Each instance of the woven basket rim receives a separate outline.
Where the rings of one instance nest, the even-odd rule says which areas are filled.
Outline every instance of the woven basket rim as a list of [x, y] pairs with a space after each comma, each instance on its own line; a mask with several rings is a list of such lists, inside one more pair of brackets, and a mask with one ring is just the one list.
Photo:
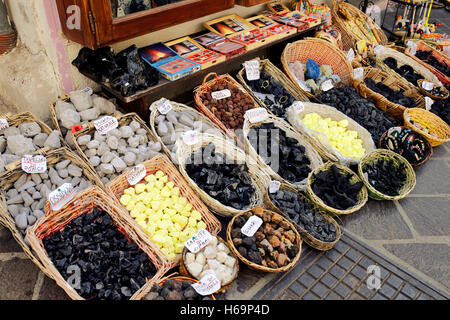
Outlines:
[[446, 86], [440, 86], [439, 88], [444, 92], [445, 96], [442, 96], [444, 97], [434, 95], [430, 92], [426, 90], [422, 87], [422, 83], [427, 80], [421, 79], [420, 78], [417, 82], [418, 84], [418, 88], [421, 93], [432, 98], [434, 100], [443, 100], [448, 99], [450, 95], [449, 91], [444, 87]]
[[[419, 133], [427, 139], [430, 143], [432, 147], [445, 143], [450, 141], [450, 126], [446, 123], [438, 116], [431, 112], [427, 110], [418, 108], [411, 108], [404, 111], [404, 122], [407, 127]], [[413, 121], [412, 117], [419, 116], [423, 116], [429, 118], [433, 121], [437, 123], [437, 126], [441, 127], [445, 130], [447, 134], [447, 138], [442, 138], [436, 137], [422, 131], [415, 126], [407, 119], [409, 115]]]

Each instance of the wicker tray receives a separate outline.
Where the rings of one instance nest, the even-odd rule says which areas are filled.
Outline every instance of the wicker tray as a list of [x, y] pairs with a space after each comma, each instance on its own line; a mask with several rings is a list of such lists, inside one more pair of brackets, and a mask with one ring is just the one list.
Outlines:
[[292, 221], [287, 214], [283, 212], [277, 207], [273, 203], [270, 198], [268, 190], [265, 194], [265, 204], [269, 210], [276, 212], [282, 215], [290, 222], [294, 225], [302, 238], [307, 244], [316, 249], [322, 251], [326, 251], [332, 249], [339, 240], [342, 234], [341, 229], [339, 225], [331, 216], [327, 214], [316, 205], [313, 203], [299, 191], [286, 184], [282, 183], [280, 186], [280, 190], [285, 190], [296, 193], [302, 200], [302, 201], [311, 203], [313, 206], [313, 210], [324, 217], [329, 223], [333, 224], [336, 230], [336, 240], [332, 242], [325, 242], [315, 238], [308, 232], [297, 224]]
[[326, 170], [330, 170], [330, 169], [333, 164], [342, 172], [347, 173], [352, 175], [350, 182], [353, 184], [361, 181], [357, 174], [348, 168], [342, 165], [330, 162], [328, 162], [322, 166], [311, 172], [308, 178], [307, 190], [307, 194], [310, 199], [322, 209], [328, 212], [341, 215], [347, 215], [355, 212], [361, 209], [366, 203], [368, 199], [368, 194], [367, 190], [365, 186], [363, 186], [358, 195], [358, 201], [354, 206], [349, 208], [345, 210], [340, 210], [329, 206], [324, 203], [313, 191], [311, 186], [314, 181], [313, 174]]
[[427, 96], [434, 100], [444, 100], [448, 99], [450, 95], [449, 91], [444, 87], [446, 86], [441, 86], [440, 89], [444, 94], [444, 96], [438, 96], [434, 95], [429, 91], [425, 90], [422, 86], [422, 85], [424, 81], [425, 80], [421, 79], [416, 82], [418, 82], [418, 86], [419, 92], [423, 95]]
[[[285, 272], [293, 268], [299, 259], [301, 254], [302, 239], [296, 229], [294, 225], [281, 215], [275, 212], [268, 210], [264, 209], [261, 207], [257, 207], [252, 210], [247, 210], [240, 213], [232, 218], [228, 225], [226, 234], [229, 247], [232, 251], [238, 258], [241, 261], [250, 268], [254, 270], [271, 273], [278, 273]], [[294, 259], [287, 265], [283, 267], [274, 269], [272, 268], [262, 266], [250, 261], [241, 255], [233, 244], [233, 240], [231, 236], [231, 230], [234, 223], [237, 217], [250, 213], [252, 215], [262, 216], [263, 212], [269, 212], [273, 215], [278, 216], [282, 220], [286, 221], [289, 225], [292, 231], [294, 231], [296, 236], [296, 243], [299, 247], [299, 251]]]
[[56, 213], [47, 215], [43, 217], [31, 228], [27, 232], [27, 238], [37, 255], [58, 285], [74, 300], [84, 300], [67, 282], [56, 268], [46, 253], [42, 240], [46, 237], [55, 232], [62, 230], [66, 225], [79, 216], [91, 212], [95, 206], [106, 212], [112, 219], [114, 223], [125, 236], [131, 241], [137, 244], [141, 250], [145, 252], [154, 265], [157, 271], [154, 277], [148, 280], [145, 285], [132, 295], [131, 300], [137, 300], [141, 299], [147, 294], [154, 282], [159, 280], [165, 273], [168, 269], [166, 261], [156, 254], [152, 245], [143, 238], [136, 232], [131, 224], [129, 219], [124, 216], [121, 210], [110, 197], [99, 188], [94, 186], [77, 195], [77, 197], [70, 202], [66, 208], [61, 210]]
[[[0, 175], [0, 196], [0, 220], [4, 226], [10, 230], [15, 239], [22, 248], [27, 256], [48, 276], [52, 277], [46, 268], [31, 250], [29, 246], [25, 243], [23, 238], [15, 225], [15, 221], [8, 212], [6, 194], [5, 194], [16, 181], [24, 174], [26, 174], [21, 168], [21, 162], [16, 162], [14, 167], [13, 167], [8, 171]], [[66, 147], [50, 151], [40, 153], [47, 158], [47, 166], [50, 167], [54, 164], [62, 160], [70, 160], [72, 164], [74, 164], [82, 168], [84, 176], [94, 185], [103, 186], [101, 182], [95, 173], [81, 158]]]
[[[181, 276], [176, 273], [174, 273], [161, 279], [158, 283], [162, 287], [167, 280], [182, 281], [187, 280], [191, 282], [193, 284], [198, 282], [198, 281], [192, 278], [184, 276]], [[215, 295], [210, 295], [211, 300], [215, 300], [217, 299], [213, 296]], [[145, 297], [144, 300], [146, 300]]]
[[[221, 223], [210, 213], [208, 209], [197, 196], [176, 168], [165, 155], [158, 155], [143, 163], [146, 170], [146, 176], [154, 173], [160, 170], [164, 172], [168, 177], [180, 190], [180, 194], [188, 199], [188, 201], [194, 209], [201, 213], [202, 219], [207, 226], [206, 229], [212, 234], [216, 235], [221, 229]], [[113, 197], [117, 204], [123, 210], [125, 215], [129, 218], [134, 229], [138, 229], [143, 237], [145, 237], [150, 242], [154, 243], [149, 236], [148, 237], [139, 225], [129, 214], [128, 210], [121, 205], [119, 201], [125, 190], [131, 186], [127, 179], [127, 171], [122, 174], [107, 184], [106, 188], [109, 195]], [[174, 267], [178, 265], [182, 255], [178, 255], [176, 259], [172, 261], [169, 261], [170, 267]], [[161, 251], [161, 255], [165, 256]]]
[[[315, 38], [306, 39], [287, 44], [282, 54], [281, 59], [284, 71], [300, 92], [310, 98], [315, 97], [311, 93], [302, 89], [298, 83], [295, 76], [291, 71], [288, 64], [298, 61], [304, 64], [308, 59], [312, 59], [317, 62], [320, 66], [325, 64], [331, 66], [334, 74], [338, 74], [341, 79], [340, 85], [350, 85], [352, 82], [353, 69], [343, 52], [327, 41]], [[319, 94], [321, 92], [316, 92], [315, 95]]]
[[[406, 109], [404, 113], [404, 118], [405, 126], [420, 134], [426, 138], [433, 148], [439, 145], [450, 141], [450, 126], [446, 123], [441, 118], [429, 111], [423, 109], [415, 108]], [[426, 126], [432, 130], [437, 136], [437, 137], [424, 132], [413, 125], [410, 121], [415, 121], [420, 123]]]
[[264, 192], [270, 181], [270, 175], [258, 164], [257, 160], [252, 157], [236, 146], [233, 142], [212, 135], [204, 134], [198, 137], [199, 142], [193, 145], [189, 146], [181, 141], [177, 141], [177, 160], [179, 164], [179, 169], [182, 175], [202, 200], [214, 213], [224, 217], [231, 217], [243, 211], [224, 205], [212, 197], [203, 190], [190, 178], [185, 169], [186, 162], [194, 151], [198, 150], [206, 146], [210, 143], [214, 143], [216, 147], [216, 152], [226, 155], [228, 160], [247, 164], [249, 174], [252, 179], [252, 184], [256, 191], [250, 201], [249, 209], [262, 205]]

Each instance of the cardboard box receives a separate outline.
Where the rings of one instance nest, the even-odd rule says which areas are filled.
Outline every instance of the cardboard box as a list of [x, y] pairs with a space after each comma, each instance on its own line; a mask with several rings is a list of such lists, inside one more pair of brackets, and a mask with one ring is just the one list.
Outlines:
[[246, 46], [238, 42], [231, 41], [230, 39], [224, 37], [212, 32], [207, 33], [194, 38], [195, 41], [207, 48], [211, 50], [219, 53], [229, 58], [236, 55], [246, 52]]
[[297, 32], [296, 28], [285, 25], [279, 23], [274, 21], [268, 17], [263, 15], [259, 15], [257, 16], [251, 17], [246, 20], [258, 28], [263, 29], [267, 31], [276, 35], [278, 39], [281, 39]]

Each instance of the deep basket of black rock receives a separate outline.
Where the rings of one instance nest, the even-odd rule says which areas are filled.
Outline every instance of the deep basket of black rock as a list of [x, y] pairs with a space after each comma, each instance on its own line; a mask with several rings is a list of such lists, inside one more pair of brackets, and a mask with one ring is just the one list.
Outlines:
[[214, 296], [203, 296], [198, 294], [192, 286], [193, 283], [197, 282], [196, 280], [182, 276], [178, 276], [176, 277], [172, 277], [163, 281], [154, 284], [149, 294], [144, 297], [144, 300], [188, 300], [192, 301], [207, 300], [212, 300]]
[[[92, 212], [83, 214], [74, 219], [61, 230], [51, 234], [42, 240], [44, 247], [49, 257], [61, 275], [76, 291], [82, 298], [90, 300], [98, 299], [117, 300], [128, 300], [149, 280], [154, 276], [157, 271], [154, 265], [146, 254], [134, 243], [130, 242], [114, 223], [110, 216], [98, 208], [94, 208]], [[79, 283], [72, 275], [79, 273], [80, 277]]]

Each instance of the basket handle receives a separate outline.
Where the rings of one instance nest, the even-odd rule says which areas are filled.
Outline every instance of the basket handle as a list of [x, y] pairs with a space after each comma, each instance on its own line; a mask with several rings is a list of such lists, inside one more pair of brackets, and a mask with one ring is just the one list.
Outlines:
[[208, 78], [213, 75], [214, 77], [215, 75], [215, 79], [218, 79], [218, 77], [217, 73], [213, 72], [212, 72], [207, 75], [205, 77], [202, 84], [203, 85], [206, 83]]

